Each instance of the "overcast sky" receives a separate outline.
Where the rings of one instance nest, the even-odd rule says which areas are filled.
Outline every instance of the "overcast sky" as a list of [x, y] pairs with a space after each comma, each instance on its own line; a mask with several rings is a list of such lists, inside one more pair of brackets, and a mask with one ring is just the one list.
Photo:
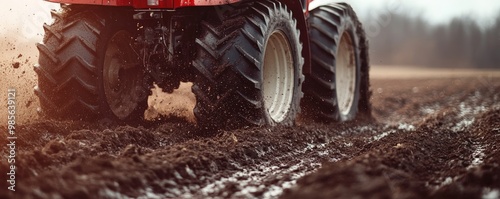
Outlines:
[[[453, 17], [466, 16], [470, 16], [475, 18], [482, 23], [492, 23], [492, 18], [496, 16], [500, 11], [500, 0], [344, 0], [352, 5], [358, 14], [366, 20], [372, 20], [366, 17], [380, 13], [409, 13], [413, 15], [419, 15], [433, 23], [445, 23]], [[50, 9], [57, 7], [57, 4], [49, 3], [42, 0], [3, 0], [3, 4], [0, 8], [0, 18], [2, 22], [0, 25], [0, 33], [11, 32], [16, 32], [16, 34], [30, 39], [40, 39], [43, 31], [42, 26], [43, 22], [50, 21]], [[334, 0], [314, 0], [317, 1], [328, 1], [339, 2]]]
[[[419, 15], [426, 19], [432, 23], [445, 23], [454, 17], [469, 16], [474, 18], [483, 23], [492, 23], [494, 17], [496, 17], [500, 12], [500, 0], [346, 0], [344, 1], [350, 3], [361, 16], [368, 16], [371, 14], [382, 12], [393, 12], [408, 13], [414, 15]], [[327, 1], [325, 0], [317, 0], [320, 1]]]

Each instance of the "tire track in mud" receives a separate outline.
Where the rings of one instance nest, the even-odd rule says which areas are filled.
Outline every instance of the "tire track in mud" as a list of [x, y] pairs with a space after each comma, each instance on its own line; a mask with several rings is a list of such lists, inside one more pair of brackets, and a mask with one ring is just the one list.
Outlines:
[[[250, 169], [261, 167], [273, 168], [273, 174], [277, 171], [272, 165], [282, 162], [279, 168], [285, 177], [283, 184], [294, 180], [304, 174], [290, 174], [301, 170], [310, 171], [314, 164], [302, 156], [313, 153], [318, 154], [317, 149], [326, 148], [321, 152], [325, 154], [330, 151], [338, 153], [334, 148], [328, 150], [325, 146], [344, 138], [338, 135], [339, 131], [330, 131], [326, 125], [323, 129], [311, 128], [292, 128], [254, 129], [226, 132], [218, 136], [206, 138], [193, 136], [171, 144], [150, 143], [156, 140], [172, 139], [174, 136], [165, 135], [159, 132], [177, 132], [179, 137], [188, 137], [190, 127], [188, 126], [173, 131], [171, 125], [165, 125], [147, 131], [143, 128], [119, 127], [113, 130], [78, 130], [62, 133], [64, 137], [51, 140], [42, 147], [20, 154], [20, 171], [29, 168], [33, 171], [20, 177], [38, 176], [27, 180], [27, 186], [20, 185], [20, 192], [36, 197], [49, 198], [60, 196], [65, 197], [103, 197], [107, 196], [150, 197], [176, 197], [191, 193], [196, 195], [196, 191], [202, 186], [215, 182], [213, 174], [218, 172], [222, 176], [229, 176], [246, 168]], [[295, 156], [306, 159], [301, 166], [290, 166], [298, 161]], [[48, 181], [44, 184], [37, 184], [38, 177]], [[267, 179], [264, 176], [263, 180], [275, 184], [275, 179]], [[222, 191], [227, 194], [234, 194], [229, 191]], [[79, 186], [66, 186], [72, 183]], [[315, 155], [320, 159], [322, 155]]]
[[[355, 197], [388, 198], [482, 198], [489, 197], [498, 198], [498, 182], [495, 189], [491, 188], [491, 180], [484, 176], [483, 172], [477, 172], [486, 168], [489, 175], [493, 174], [492, 170], [497, 171], [500, 158], [497, 153], [494, 159], [488, 149], [495, 148], [491, 141], [481, 137], [478, 132], [486, 133], [477, 127], [485, 116], [498, 115], [500, 108], [500, 103], [497, 99], [500, 89], [497, 81], [495, 85], [481, 86], [448, 96], [450, 100], [436, 111], [428, 114], [424, 120], [420, 121], [416, 120], [413, 124], [400, 123], [399, 126], [386, 126], [380, 133], [368, 138], [369, 149], [347, 161], [332, 163], [322, 168], [318, 171], [299, 180], [297, 187], [286, 193], [280, 198], [351, 198]], [[489, 184], [485, 187], [475, 185], [467, 187], [470, 180], [470, 174], [478, 178], [481, 184]], [[487, 122], [486, 127], [490, 127], [500, 126], [498, 118], [496, 122]], [[500, 173], [495, 173], [492, 178], [499, 180]], [[498, 147], [498, 139], [494, 141]], [[491, 161], [483, 161], [489, 157]]]
[[207, 197], [220, 198], [228, 197], [245, 198], [275, 198], [282, 194], [284, 189], [288, 189], [294, 186], [297, 179], [316, 170], [321, 166], [323, 162], [333, 162], [351, 157], [353, 153], [360, 151], [352, 143], [350, 137], [354, 136], [359, 137], [359, 134], [354, 134], [351, 132], [359, 132], [354, 127], [350, 127], [337, 135], [322, 143], [312, 143], [308, 144], [303, 148], [299, 148], [279, 156], [274, 156], [271, 160], [262, 162], [255, 165], [250, 165], [250, 167], [242, 167], [241, 171], [237, 171], [229, 176], [215, 177], [217, 180], [205, 186], [199, 191], [192, 194], [186, 194], [180, 195], [184, 198], [203, 198]]

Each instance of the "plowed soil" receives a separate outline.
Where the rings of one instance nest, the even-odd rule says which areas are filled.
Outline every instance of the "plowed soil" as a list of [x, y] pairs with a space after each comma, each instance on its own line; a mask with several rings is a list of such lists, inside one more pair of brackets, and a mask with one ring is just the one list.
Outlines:
[[[446, 77], [421, 77], [408, 79], [386, 78], [375, 78], [371, 80], [373, 113], [373, 119], [339, 124], [300, 123], [296, 127], [250, 128], [212, 133], [202, 131], [197, 128], [189, 112], [182, 108], [181, 114], [165, 116], [138, 127], [124, 126], [110, 126], [103, 123], [89, 123], [45, 120], [41, 118], [17, 125], [16, 156], [16, 192], [8, 191], [6, 181], [8, 169], [4, 157], [8, 155], [6, 135], [0, 138], [0, 154], [2, 158], [0, 169], [0, 198], [500, 198], [500, 77], [486, 76]], [[160, 115], [161, 100], [150, 100], [150, 118]], [[0, 130], [5, 133], [7, 128], [1, 125]]]

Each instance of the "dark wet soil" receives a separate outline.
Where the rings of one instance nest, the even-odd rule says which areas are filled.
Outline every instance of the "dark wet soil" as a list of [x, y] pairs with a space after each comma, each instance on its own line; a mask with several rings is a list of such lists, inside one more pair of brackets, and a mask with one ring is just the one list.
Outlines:
[[[102, 124], [40, 120], [17, 126], [16, 155], [16, 192], [8, 191], [5, 173], [9, 170], [4, 158], [1, 162], [0, 198], [251, 198], [499, 198], [500, 192], [500, 78], [456, 78], [397, 80], [372, 80], [373, 121], [357, 121], [341, 124], [304, 123], [296, 127], [250, 128], [214, 133], [202, 132], [186, 119], [170, 117], [140, 127], [120, 126], [109, 126]], [[0, 155], [7, 157], [7, 141], [3, 135], [0, 139]], [[0, 130], [5, 133], [7, 128], [3, 125]]]

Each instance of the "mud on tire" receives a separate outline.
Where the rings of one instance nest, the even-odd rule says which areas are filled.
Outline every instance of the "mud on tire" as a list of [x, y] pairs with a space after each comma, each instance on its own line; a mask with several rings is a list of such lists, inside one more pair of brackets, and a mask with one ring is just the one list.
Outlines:
[[[53, 11], [54, 24], [50, 25], [44, 24], [45, 36], [42, 43], [36, 44], [39, 51], [39, 63], [34, 69], [38, 76], [38, 84], [35, 88], [35, 94], [39, 97], [42, 115], [57, 119], [90, 120], [105, 118], [120, 122], [135, 122], [141, 119], [147, 106], [148, 86], [143, 84], [142, 79], [128, 80], [137, 81], [138, 91], [135, 99], [121, 99], [131, 101], [135, 106], [124, 116], [118, 117], [111, 109], [105, 93], [103, 72], [105, 55], [109, 40], [119, 30], [134, 30], [134, 24], [125, 19], [127, 15], [132, 17], [132, 13], [127, 13], [128, 10], [104, 11], [97, 7], [72, 5], [70, 6], [63, 6], [60, 12]], [[142, 77], [143, 72], [139, 70], [138, 74]]]
[[[302, 102], [305, 118], [326, 122], [335, 121], [347, 121], [352, 120], [358, 116], [365, 116], [371, 118], [371, 110], [369, 100], [370, 96], [369, 85], [369, 68], [368, 45], [363, 28], [352, 8], [348, 4], [342, 3], [336, 4], [324, 5], [312, 10], [308, 19], [311, 48], [312, 62], [312, 70], [310, 74], [306, 74], [306, 79], [304, 85], [304, 98]], [[353, 68], [351, 72], [356, 72], [349, 78], [345, 76], [350, 74], [342, 64], [351, 63]], [[340, 51], [347, 47], [353, 56], [346, 59], [346, 54]], [[344, 80], [350, 81], [351, 85], [346, 85]]]
[[[211, 14], [207, 19], [201, 22], [202, 34], [196, 41], [197, 47], [197, 56], [192, 65], [197, 69], [198, 74], [192, 90], [196, 96], [197, 102], [194, 110], [199, 126], [206, 128], [222, 128], [229, 129], [243, 126], [282, 125], [292, 125], [299, 110], [299, 104], [302, 96], [301, 85], [303, 80], [302, 67], [304, 61], [301, 54], [302, 46], [299, 40], [300, 33], [290, 10], [283, 3], [270, 1], [255, 1], [224, 9], [224, 13]], [[293, 63], [283, 69], [281, 74], [285, 73], [285, 76], [272, 76], [276, 73], [268, 73], [273, 67], [266, 67], [265, 63], [274, 62], [269, 58], [265, 59], [267, 50], [276, 48], [269, 47], [269, 42], [276, 46], [288, 46], [282, 60], [288, 59]], [[270, 96], [272, 91], [268, 90], [272, 81], [285, 87], [290, 86], [289, 93], [283, 92], [290, 97], [283, 98]], [[284, 107], [276, 108], [276, 104], [283, 104]], [[275, 103], [269, 101], [277, 101], [284, 103]], [[290, 84], [284, 82], [289, 80]], [[276, 93], [280, 92], [279, 88]]]

